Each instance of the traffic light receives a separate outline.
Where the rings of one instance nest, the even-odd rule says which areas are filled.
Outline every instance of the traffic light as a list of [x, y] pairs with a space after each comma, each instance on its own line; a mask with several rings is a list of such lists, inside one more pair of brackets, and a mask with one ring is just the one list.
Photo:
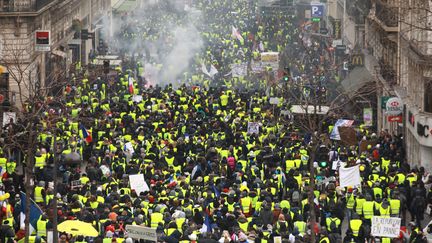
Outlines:
[[319, 161], [319, 166], [322, 168], [327, 167], [327, 161], [321, 161], [320, 163]]
[[110, 61], [108, 60], [104, 60], [103, 63], [104, 73], [107, 74], [109, 73], [110, 69]]

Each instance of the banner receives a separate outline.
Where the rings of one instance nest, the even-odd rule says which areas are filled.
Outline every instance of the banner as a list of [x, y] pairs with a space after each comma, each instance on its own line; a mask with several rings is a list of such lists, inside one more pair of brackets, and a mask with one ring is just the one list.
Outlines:
[[361, 185], [361, 180], [359, 166], [358, 164], [357, 166], [349, 167], [348, 168], [342, 167], [339, 168], [339, 173], [340, 187], [345, 187], [350, 186], [354, 187], [355, 186]]
[[363, 122], [365, 126], [369, 127], [373, 125], [373, 112], [372, 108], [364, 108], [363, 111]]
[[128, 236], [134, 239], [139, 239], [157, 242], [157, 237], [156, 228], [153, 228], [136, 225], [126, 225], [126, 230], [128, 234]]
[[232, 70], [232, 77], [242, 77], [247, 76], [247, 64], [245, 63], [241, 63], [239, 64], [232, 64], [231, 68]]
[[330, 139], [335, 140], [341, 140], [341, 138], [339, 132], [338, 127], [351, 127], [354, 122], [355, 121], [351, 120], [339, 119], [335, 124], [330, 136]]
[[371, 234], [376, 237], [382, 237], [395, 238], [399, 237], [401, 224], [401, 218], [387, 217], [373, 216], [372, 221]]
[[136, 192], [138, 196], [142, 192], [150, 191], [149, 190], [149, 188], [147, 184], [144, 179], [144, 175], [142, 174], [138, 174], [134, 175], [129, 175], [130, 188]]

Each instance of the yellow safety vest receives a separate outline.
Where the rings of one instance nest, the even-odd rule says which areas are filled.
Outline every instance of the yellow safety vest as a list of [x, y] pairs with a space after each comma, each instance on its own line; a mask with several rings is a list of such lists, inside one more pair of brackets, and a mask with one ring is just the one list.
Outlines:
[[42, 196], [42, 191], [44, 188], [40, 186], [36, 186], [34, 190], [34, 198], [36, 203], [43, 203], [44, 201], [43, 194]]
[[390, 203], [391, 215], [395, 217], [399, 216], [400, 210], [400, 200], [398, 199], [390, 199]]
[[372, 201], [367, 201], [363, 203], [363, 215], [365, 219], [371, 219], [374, 215], [374, 209], [375, 203]]
[[300, 234], [304, 234], [306, 231], [306, 226], [307, 226], [305, 222], [303, 221], [297, 221], [295, 222], [294, 223], [294, 227], [298, 227], [296, 228], [298, 229]]
[[362, 224], [362, 220], [358, 219], [353, 219], [351, 220], [350, 221], [350, 227], [352, 231], [354, 236], [357, 237], [359, 235], [359, 231]]
[[44, 156], [35, 156], [35, 167], [38, 168], [42, 168], [46, 165], [45, 158]]
[[151, 221], [151, 228], [157, 228], [158, 224], [161, 222], [163, 222], [163, 214], [162, 214], [158, 212], [155, 212], [150, 215]]
[[250, 197], [246, 197], [241, 199], [241, 204], [243, 212], [243, 213], [248, 214], [250, 211], [250, 206], [252, 202], [251, 198]]
[[358, 215], [362, 215], [363, 213], [363, 205], [365, 201], [366, 203], [366, 199], [362, 198], [358, 198], [354, 201], [356, 201], [356, 209], [355, 207], [356, 212]]
[[48, 221], [46, 220], [42, 220], [41, 216], [37, 222], [37, 235], [41, 237], [45, 236], [47, 235], [46, 230], [46, 226]]

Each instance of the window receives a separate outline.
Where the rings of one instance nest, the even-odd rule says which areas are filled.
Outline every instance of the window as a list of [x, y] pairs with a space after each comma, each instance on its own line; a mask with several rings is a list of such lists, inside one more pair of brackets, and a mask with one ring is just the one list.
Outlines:
[[424, 98], [424, 111], [432, 113], [432, 80], [425, 80]]

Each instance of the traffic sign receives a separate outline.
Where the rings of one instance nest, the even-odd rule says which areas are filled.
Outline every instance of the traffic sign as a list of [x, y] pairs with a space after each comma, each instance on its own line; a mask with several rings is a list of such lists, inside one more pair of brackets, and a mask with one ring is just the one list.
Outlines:
[[324, 15], [324, 5], [311, 5], [311, 17], [314, 18], [322, 18]]
[[388, 116], [387, 118], [389, 123], [390, 122], [395, 122], [402, 123], [403, 119], [401, 115], [397, 116]]

